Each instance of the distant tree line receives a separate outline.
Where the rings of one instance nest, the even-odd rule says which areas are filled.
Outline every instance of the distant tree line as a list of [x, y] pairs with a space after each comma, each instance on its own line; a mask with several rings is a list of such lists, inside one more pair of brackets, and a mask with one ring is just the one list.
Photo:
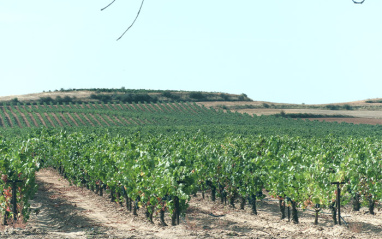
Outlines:
[[[147, 95], [151, 93], [159, 93], [158, 96], [161, 96], [173, 101], [253, 101], [245, 94], [235, 95], [231, 95], [224, 93], [213, 92], [193, 91], [181, 91], [159, 90], [133, 89], [127, 89], [124, 87], [119, 88], [84, 88], [76, 89], [74, 88], [55, 90], [55, 92], [91, 91], [96, 93], [93, 99], [101, 100], [105, 102], [117, 100], [121, 101], [126, 102], [134, 102], [138, 101], [134, 98], [146, 98], [148, 102], [158, 101], [158, 97], [152, 96], [148, 97]], [[112, 93], [119, 94], [116, 96], [99, 96], [103, 93]], [[121, 100], [119, 98], [121, 93], [125, 93]], [[138, 95], [136, 96], [130, 96], [132, 95]]]
[[54, 99], [51, 97], [40, 97], [39, 102], [39, 103], [44, 104], [44, 103], [51, 104], [49, 103], [58, 104], [67, 103], [74, 102], [74, 101], [78, 102], [76, 98], [77, 97], [63, 96], [65, 97], [58, 96]]
[[[53, 99], [51, 96], [41, 97], [37, 100], [23, 101], [23, 103], [30, 104], [40, 103], [41, 104], [65, 104], [74, 102], [79, 103], [93, 101], [98, 101], [106, 103], [112, 102], [136, 103], [141, 102], [154, 103], [159, 101], [166, 102], [180, 102], [191, 101], [195, 102], [200, 101], [253, 101], [245, 93], [238, 95], [214, 92], [190, 91], [181, 91], [159, 90], [144, 90], [140, 89], [136, 90], [130, 89], [126, 89], [123, 87], [119, 89], [98, 88], [82, 89], [73, 89], [75, 88], [55, 90], [54, 92], [64, 92], [87, 91], [95, 92], [89, 96], [91, 97], [78, 99], [74, 96], [73, 97], [67, 96], [57, 96]], [[3, 102], [5, 103], [14, 105], [20, 103], [19, 99], [15, 98], [13, 100]], [[46, 92], [53, 92], [51, 91], [43, 91]]]
[[369, 103], [382, 103], [382, 99], [377, 99], [379, 100], [367, 100], [364, 102]]
[[154, 96], [151, 96], [147, 94], [112, 94], [114, 95], [108, 94], [91, 94], [90, 98], [94, 100], [98, 100], [104, 102], [104, 103], [117, 101], [125, 103], [131, 103], [146, 102], [150, 102], [154, 103], [158, 101], [158, 98]]
[[250, 99], [244, 94], [238, 96], [236, 95], [231, 96], [227, 94], [221, 93], [192, 92], [179, 92], [163, 91], [159, 94], [151, 95], [147, 93], [141, 93], [111, 94], [91, 94], [90, 98], [93, 100], [96, 100], [104, 102], [121, 102], [128, 103], [149, 102], [154, 103], [160, 101], [166, 102], [177, 101], [179, 102], [184, 101], [250, 101]]
[[351, 110], [354, 108], [351, 105], [347, 104], [343, 105], [327, 105], [324, 107], [330, 110]]

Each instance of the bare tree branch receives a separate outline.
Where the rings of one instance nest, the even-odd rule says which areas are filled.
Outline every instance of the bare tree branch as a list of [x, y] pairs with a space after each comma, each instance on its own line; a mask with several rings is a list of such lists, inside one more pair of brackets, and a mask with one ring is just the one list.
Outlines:
[[116, 0], [114, 0], [105, 7], [100, 10], [102, 11], [104, 10], [113, 4]]
[[[133, 26], [139, 15], [143, 6], [144, 2], [144, 0], [142, 0], [142, 2], [136, 17], [132, 23], [123, 33], [117, 40], [117, 41], [121, 39], [128, 30]], [[116, 0], [112, 1], [114, 2]]]

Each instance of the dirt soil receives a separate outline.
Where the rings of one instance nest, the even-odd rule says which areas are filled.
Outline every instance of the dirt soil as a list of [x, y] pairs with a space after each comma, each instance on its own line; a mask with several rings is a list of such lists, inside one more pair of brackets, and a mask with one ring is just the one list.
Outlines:
[[[252, 115], [269, 115], [280, 114], [282, 111], [288, 114], [314, 114], [325, 115], [328, 117], [316, 118], [307, 118], [310, 120], [314, 120], [330, 122], [344, 122], [358, 124], [371, 124], [373, 125], [382, 124], [382, 110], [368, 110], [364, 109], [360, 110], [340, 110], [318, 109], [292, 109], [288, 108], [284, 109], [262, 108], [244, 108], [242, 109], [232, 109], [232, 111], [236, 111], [240, 113], [246, 113]], [[248, 105], [259, 106], [265, 103], [269, 103], [271, 102], [256, 101], [251, 102], [199, 102], [196, 104], [203, 105], [208, 108], [211, 107], [217, 107], [223, 105], [228, 106], [244, 106]], [[353, 101], [355, 102], [339, 103], [335, 105], [340, 105], [345, 104], [357, 106], [371, 106], [363, 101]], [[333, 115], [338, 115], [351, 116], [342, 118], [340, 117], [333, 117]], [[382, 104], [378, 103], [374, 103], [373, 106], [378, 106], [382, 105]], [[276, 103], [271, 103], [277, 105], [286, 105], [288, 104]]]
[[[38, 191], [35, 197], [31, 202], [31, 217], [27, 224], [17, 228], [6, 226], [1, 227], [0, 238], [54, 238], [168, 238], [302, 238], [382, 238], [382, 212], [378, 211], [374, 216], [369, 214], [364, 208], [359, 212], [352, 212], [348, 207], [344, 207], [341, 214], [346, 222], [341, 226], [333, 224], [329, 214], [320, 214], [319, 225], [314, 225], [314, 211], [299, 210], [300, 224], [294, 224], [285, 220], [281, 220], [277, 202], [266, 198], [258, 202], [258, 215], [252, 215], [248, 204], [244, 210], [230, 207], [219, 202], [212, 202], [206, 194], [206, 200], [199, 194], [191, 199], [190, 206], [185, 217], [181, 217], [179, 226], [160, 226], [158, 214], [154, 220], [154, 224], [148, 222], [144, 215], [144, 210], [140, 209], [137, 216], [133, 216], [125, 207], [110, 201], [107, 194], [102, 197], [85, 188], [70, 185], [68, 181], [64, 179], [53, 169], [42, 169], [37, 174]], [[166, 222], [170, 225], [170, 215], [166, 213]]]
[[0, 101], [9, 101], [15, 98], [16, 98], [20, 101], [36, 101], [40, 99], [42, 97], [51, 97], [54, 99], [58, 96], [63, 97], [67, 96], [71, 97], [75, 97], [78, 99], [82, 99], [82, 100], [90, 98], [90, 94], [94, 94], [94, 92], [88, 91], [81, 91], [65, 92], [61, 92], [57, 91], [59, 92], [51, 92], [35, 93], [20, 95], [0, 96]]

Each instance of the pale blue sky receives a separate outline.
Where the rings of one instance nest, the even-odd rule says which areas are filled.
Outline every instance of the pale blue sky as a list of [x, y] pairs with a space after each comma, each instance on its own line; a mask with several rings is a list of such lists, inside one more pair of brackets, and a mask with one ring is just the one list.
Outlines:
[[141, 0], [118, 0], [107, 10], [99, 11], [112, 0], [85, 1], [81, 0], [0, 0], [0, 96], [34, 93], [63, 88], [106, 88], [163, 89], [244, 93], [255, 100], [290, 103], [320, 103], [343, 102], [382, 97], [382, 0], [367, 0], [360, 6], [349, 0], [146, 0], [140, 16], [134, 25], [120, 41], [115, 41], [134, 19], [141, 3]]

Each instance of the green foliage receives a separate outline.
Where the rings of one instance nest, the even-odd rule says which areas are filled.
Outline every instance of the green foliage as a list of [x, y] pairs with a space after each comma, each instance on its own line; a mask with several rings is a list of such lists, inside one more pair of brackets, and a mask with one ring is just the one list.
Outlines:
[[[194, 102], [168, 103], [116, 103], [66, 104], [55, 105], [51, 102], [33, 105], [13, 105], [0, 107], [1, 126], [0, 131], [0, 173], [6, 178], [24, 180], [18, 196], [23, 203], [23, 214], [27, 216], [28, 200], [35, 191], [34, 172], [42, 166], [52, 166], [61, 169], [74, 184], [88, 183], [93, 185], [100, 182], [121, 191], [120, 183], [130, 198], [140, 198], [140, 205], [155, 211], [164, 207], [173, 211], [175, 198], [179, 198], [181, 210], [185, 212], [190, 196], [196, 190], [204, 190], [212, 186], [219, 189], [218, 196], [225, 194], [230, 199], [249, 196], [265, 188], [274, 197], [289, 198], [305, 209], [316, 202], [326, 208], [335, 196], [330, 182], [343, 180], [343, 203], [356, 194], [362, 195], [363, 201], [370, 199], [377, 201], [382, 200], [382, 165], [380, 161], [382, 149], [382, 127], [377, 125], [357, 125], [298, 120], [272, 116], [252, 116], [228, 111], [209, 109]], [[10, 205], [7, 180], [1, 180], [0, 212], [4, 213]], [[55, 122], [50, 125], [48, 118]], [[32, 127], [26, 127], [27, 121]]]
[[264, 103], [261, 105], [265, 108], [270, 108], [270, 105], [266, 103]]
[[58, 96], [54, 99], [53, 98], [48, 96], [49, 97], [40, 97], [40, 100], [38, 102], [41, 104], [45, 104], [43, 103], [49, 104], [51, 103], [56, 104], [69, 103], [75, 101], [76, 99], [75, 97], [65, 96], [64, 97]]
[[205, 99], [206, 98], [204, 94], [201, 92], [191, 92], [189, 95], [190, 98], [195, 99], [201, 101]]
[[367, 100], [364, 102], [369, 103], [382, 103], [382, 100], [380, 99], [376, 100]]
[[[188, 131], [169, 132], [162, 134], [157, 131], [145, 134], [138, 132], [124, 136], [90, 131], [86, 133], [51, 130], [43, 130], [9, 140], [2, 139], [0, 146], [0, 173], [4, 175], [0, 189], [7, 195], [6, 178], [14, 180], [20, 178], [25, 182], [20, 198], [28, 200], [35, 190], [34, 175], [40, 164], [61, 169], [74, 184], [88, 183], [93, 184], [101, 182], [111, 188], [121, 189], [117, 185], [121, 184], [129, 197], [140, 198], [140, 205], [154, 210], [166, 206], [171, 212], [174, 208], [174, 197], [179, 198], [182, 212], [187, 208], [187, 203], [195, 190], [204, 188], [209, 184], [222, 189], [229, 199], [233, 199], [238, 195], [246, 197], [266, 188], [273, 197], [289, 198], [303, 208], [310, 207], [316, 203], [327, 208], [335, 197], [334, 189], [330, 183], [335, 181], [346, 182], [342, 187], [343, 201], [347, 202], [355, 193], [377, 201], [382, 199], [382, 167], [380, 160], [382, 149], [381, 138], [359, 137], [335, 137], [331, 135], [323, 137], [306, 138], [286, 136], [237, 135], [217, 137], [207, 135], [202, 132]], [[3, 212], [9, 207], [9, 197], [3, 196], [0, 200]]]
[[338, 105], [327, 105], [324, 107], [330, 110], [338, 110], [342, 108]]

